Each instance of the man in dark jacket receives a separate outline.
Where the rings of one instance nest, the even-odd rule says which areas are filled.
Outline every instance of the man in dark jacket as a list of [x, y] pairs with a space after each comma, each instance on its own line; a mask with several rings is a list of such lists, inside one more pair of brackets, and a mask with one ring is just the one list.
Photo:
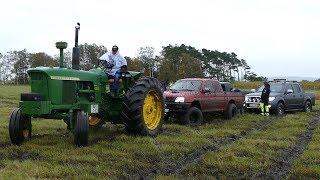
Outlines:
[[261, 110], [261, 114], [264, 115], [269, 116], [269, 109], [268, 105], [270, 92], [271, 92], [270, 88], [270, 84], [268, 82], [264, 82], [264, 86], [265, 86], [263, 90], [262, 89], [261, 97], [260, 106]]

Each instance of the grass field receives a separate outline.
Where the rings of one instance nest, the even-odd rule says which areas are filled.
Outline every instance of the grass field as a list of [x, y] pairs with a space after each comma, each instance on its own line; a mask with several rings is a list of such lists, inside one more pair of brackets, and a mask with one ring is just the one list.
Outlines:
[[96, 132], [90, 132], [89, 140], [90, 146], [79, 148], [73, 144], [73, 136], [63, 121], [52, 120], [32, 119], [33, 133], [32, 139], [19, 146], [11, 145], [8, 132], [8, 125], [10, 113], [18, 104], [20, 92], [29, 92], [29, 86], [0, 86], [0, 179], [24, 179], [28, 178], [69, 179], [137, 179], [142, 177], [160, 179], [183, 179], [187, 178], [196, 179], [257, 179], [271, 178], [275, 179], [288, 178], [293, 179], [320, 178], [320, 129], [318, 124], [320, 109], [320, 105], [316, 105], [311, 113], [306, 114], [302, 112], [290, 113], [283, 117], [268, 116], [264, 117], [257, 114], [247, 114], [231, 120], [226, 120], [218, 116], [211, 116], [206, 119], [206, 123], [198, 127], [181, 126], [174, 122], [170, 122], [164, 125], [162, 133], [155, 138], [129, 135], [125, 132], [123, 125], [106, 124]]

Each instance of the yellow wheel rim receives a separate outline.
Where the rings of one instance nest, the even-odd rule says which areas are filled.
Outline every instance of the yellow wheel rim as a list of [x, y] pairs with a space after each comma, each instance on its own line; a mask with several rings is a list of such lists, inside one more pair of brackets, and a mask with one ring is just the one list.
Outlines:
[[144, 121], [148, 129], [149, 129], [153, 130], [157, 128], [159, 124], [161, 119], [163, 106], [159, 96], [157, 92], [155, 91], [149, 91], [146, 96], [144, 102], [143, 109], [143, 113]]
[[89, 116], [89, 125], [93, 126], [98, 124], [101, 120], [101, 119], [95, 116]]
[[29, 130], [26, 129], [22, 131], [24, 138], [28, 138], [29, 136]]

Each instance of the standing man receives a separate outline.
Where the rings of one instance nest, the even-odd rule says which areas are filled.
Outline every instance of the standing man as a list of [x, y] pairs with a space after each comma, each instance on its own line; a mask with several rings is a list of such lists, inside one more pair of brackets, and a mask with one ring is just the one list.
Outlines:
[[112, 51], [110, 51], [106, 53], [99, 58], [103, 65], [106, 67], [106, 71], [105, 71], [108, 76], [109, 79], [114, 79], [114, 81], [110, 92], [111, 94], [111, 96], [117, 96], [118, 89], [120, 76], [120, 72], [127, 71], [127, 62], [125, 58], [124, 58], [120, 55], [118, 46], [114, 45], [112, 48]]
[[264, 86], [265, 86], [263, 90], [262, 91], [260, 105], [261, 110], [261, 114], [264, 115], [269, 116], [269, 109], [268, 105], [270, 92], [271, 92], [270, 88], [270, 84], [268, 82], [264, 82]]

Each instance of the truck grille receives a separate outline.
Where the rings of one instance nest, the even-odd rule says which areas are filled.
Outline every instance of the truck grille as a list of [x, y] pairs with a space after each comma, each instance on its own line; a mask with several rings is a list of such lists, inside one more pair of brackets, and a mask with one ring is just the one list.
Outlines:
[[165, 100], [167, 102], [174, 102], [176, 98], [177, 97], [166, 97]]
[[261, 97], [249, 97], [249, 98], [247, 102], [260, 102], [261, 101]]

